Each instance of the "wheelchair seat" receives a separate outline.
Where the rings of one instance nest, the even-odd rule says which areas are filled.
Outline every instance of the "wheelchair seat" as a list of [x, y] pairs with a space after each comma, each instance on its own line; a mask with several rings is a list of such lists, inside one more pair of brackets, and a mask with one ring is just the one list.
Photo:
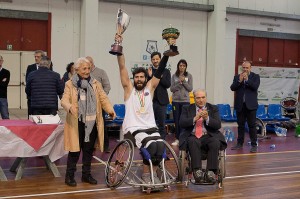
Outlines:
[[[194, 179], [193, 178], [193, 172], [191, 166], [191, 158], [189, 154], [187, 145], [186, 141], [186, 137], [185, 140], [180, 140], [181, 145], [178, 146], [180, 146], [179, 157], [180, 173], [182, 174], [180, 179], [179, 180], [186, 183], [185, 184], [187, 187], [189, 183], [191, 183], [197, 185], [211, 185], [216, 183], [206, 183], [205, 179], [207, 179], [208, 171], [205, 169], [201, 169], [204, 173], [204, 182], [200, 183], [196, 183]], [[217, 178], [216, 180], [219, 188], [222, 188], [223, 184], [223, 179], [224, 179], [226, 175], [225, 160], [226, 153], [226, 149], [223, 149], [219, 151], [218, 159], [219, 161], [219, 167], [217, 173]], [[207, 152], [203, 150], [201, 154], [201, 160], [203, 161], [207, 160], [207, 156], [208, 156]], [[202, 164], [205, 165], [207, 164]], [[185, 175], [185, 180], [184, 178]]]

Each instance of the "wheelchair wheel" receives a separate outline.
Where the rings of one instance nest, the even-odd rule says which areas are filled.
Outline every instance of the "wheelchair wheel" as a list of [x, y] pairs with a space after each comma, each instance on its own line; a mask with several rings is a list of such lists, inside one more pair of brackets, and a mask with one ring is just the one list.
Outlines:
[[176, 154], [172, 148], [168, 143], [164, 141], [164, 143], [166, 147], [166, 151], [167, 159], [166, 158], [165, 163], [166, 175], [167, 181], [172, 182], [178, 182], [181, 176], [182, 179], [182, 173], [181, 175], [180, 168], [178, 158]]
[[219, 188], [222, 188], [223, 184], [223, 179], [225, 178], [226, 174], [225, 158], [225, 151], [220, 151], [219, 154], [219, 163], [218, 178], [218, 184]]
[[183, 182], [184, 178], [183, 180], [184, 175], [186, 172], [186, 158], [187, 154], [186, 151], [182, 150], [180, 151], [179, 152], [179, 167], [180, 165], [178, 180], [182, 182]]
[[261, 119], [260, 118], [256, 118], [256, 122], [255, 126], [257, 131], [257, 136], [262, 138], [266, 136], [266, 129], [265, 125]]
[[118, 143], [118, 144], [114, 149], [108, 160], [107, 165], [105, 171], [106, 182], [107, 186], [113, 189], [116, 188], [122, 184], [126, 177], [129, 171], [132, 164], [133, 159], [134, 149], [133, 143], [129, 140], [125, 139]]

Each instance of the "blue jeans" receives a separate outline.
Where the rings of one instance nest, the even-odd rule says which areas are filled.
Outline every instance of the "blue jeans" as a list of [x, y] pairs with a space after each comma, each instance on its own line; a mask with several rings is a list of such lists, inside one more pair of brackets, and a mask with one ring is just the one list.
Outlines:
[[0, 98], [0, 110], [2, 119], [9, 119], [8, 105], [7, 98]]

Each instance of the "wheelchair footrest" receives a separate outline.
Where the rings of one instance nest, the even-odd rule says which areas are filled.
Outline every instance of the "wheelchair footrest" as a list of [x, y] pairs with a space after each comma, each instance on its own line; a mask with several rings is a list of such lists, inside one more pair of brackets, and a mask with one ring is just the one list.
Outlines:
[[196, 185], [213, 185], [217, 183], [215, 182], [211, 183], [213, 182], [196, 182], [191, 180], [192, 183]]

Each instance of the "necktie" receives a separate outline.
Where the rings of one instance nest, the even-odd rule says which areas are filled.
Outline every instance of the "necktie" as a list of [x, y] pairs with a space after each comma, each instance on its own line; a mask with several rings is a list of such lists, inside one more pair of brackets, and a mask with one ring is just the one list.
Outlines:
[[[195, 135], [198, 139], [199, 138], [201, 137], [203, 132], [202, 131], [203, 118], [201, 117], [196, 123]], [[202, 110], [203, 109], [199, 109], [198, 112], [201, 112]]]

